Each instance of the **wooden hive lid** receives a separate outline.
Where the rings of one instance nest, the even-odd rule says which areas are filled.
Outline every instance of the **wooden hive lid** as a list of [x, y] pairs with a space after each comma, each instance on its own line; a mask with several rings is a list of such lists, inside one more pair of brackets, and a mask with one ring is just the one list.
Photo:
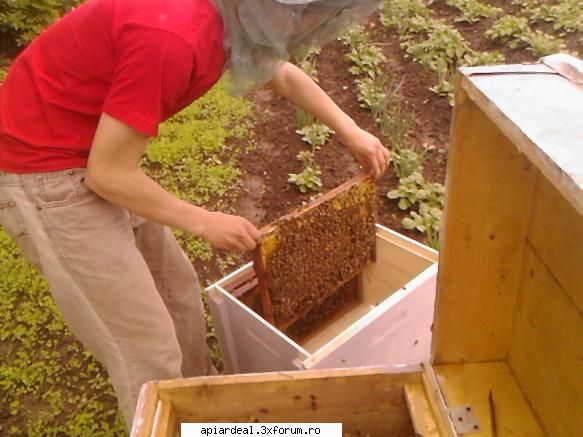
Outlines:
[[460, 85], [468, 95], [493, 121], [498, 127], [562, 194], [575, 208], [579, 213], [583, 214], [583, 61], [568, 55], [559, 54], [542, 58], [538, 64], [526, 64], [478, 67], [469, 67], [460, 69]]

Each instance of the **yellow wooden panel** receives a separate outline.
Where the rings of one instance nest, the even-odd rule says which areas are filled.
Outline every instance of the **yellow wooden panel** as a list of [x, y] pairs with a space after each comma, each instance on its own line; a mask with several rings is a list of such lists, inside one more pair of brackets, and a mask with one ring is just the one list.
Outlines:
[[404, 247], [377, 235], [376, 240], [376, 261], [367, 265], [362, 272], [363, 286], [367, 304], [377, 305], [381, 302], [389, 297], [432, 265], [433, 262], [410, 251], [408, 247]]
[[383, 226], [376, 224], [376, 236], [408, 250], [410, 252], [431, 262], [438, 262], [439, 252], [427, 246], [421, 244]]
[[[470, 406], [473, 410], [480, 425], [480, 432], [472, 433], [471, 437], [500, 437], [509, 436], [536, 437], [544, 435], [526, 399], [507, 364], [503, 362], [457, 364], [433, 366], [446, 402], [449, 408], [456, 406]], [[493, 421], [490, 412], [489, 393], [492, 393], [495, 420]], [[496, 433], [492, 432], [492, 422], [496, 423]], [[557, 434], [548, 434], [554, 436]]]
[[497, 361], [506, 357], [509, 344], [514, 304], [519, 281], [523, 248], [528, 222], [536, 171], [514, 146], [467, 96], [461, 93], [456, 104], [446, 185], [446, 202], [440, 255], [435, 320], [432, 349], [433, 363], [449, 363], [471, 361]]
[[[549, 270], [529, 245], [525, 255], [522, 284], [517, 303], [512, 342], [510, 346], [509, 363], [547, 434], [551, 436], [580, 436], [583, 430], [583, 316]], [[570, 257], [571, 253], [565, 253], [564, 258]]]
[[422, 378], [425, 391], [427, 395], [428, 402], [434, 414], [438, 431], [441, 437], [456, 437], [456, 432], [450, 416], [447, 409], [447, 405], [439, 384], [433, 367], [427, 363], [422, 364], [423, 371]]
[[550, 269], [560, 285], [567, 293], [576, 306], [579, 312], [583, 312], [583, 215], [579, 214], [571, 204], [542, 176], [537, 181], [537, 190], [533, 204], [531, 225], [528, 234], [528, 238], [540, 258]]
[[341, 371], [313, 371], [269, 373], [257, 375], [239, 375], [208, 378], [196, 378], [178, 381], [160, 381], [160, 399], [172, 402], [177, 422], [342, 422], [344, 432], [361, 435], [382, 436], [390, 435], [395, 437], [412, 435], [413, 431], [404, 396], [404, 386], [408, 383], [420, 382], [420, 372], [392, 374], [383, 371], [366, 369], [353, 369]]
[[142, 386], [135, 414], [131, 433], [131, 437], [150, 437], [157, 409], [158, 397], [158, 391], [157, 382], [148, 382]]
[[152, 433], [152, 437], [175, 437], [177, 434], [177, 428], [176, 419], [174, 415], [172, 405], [170, 401], [158, 401], [157, 410], [155, 416], [154, 424]]
[[440, 437], [435, 416], [427, 398], [423, 384], [419, 383], [405, 385], [405, 394], [409, 411], [413, 424], [416, 435], [424, 437]]

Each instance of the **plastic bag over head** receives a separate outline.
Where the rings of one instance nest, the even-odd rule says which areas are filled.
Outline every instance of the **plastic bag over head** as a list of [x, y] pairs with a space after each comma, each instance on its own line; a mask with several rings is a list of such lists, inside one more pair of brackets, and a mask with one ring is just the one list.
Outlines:
[[232, 85], [232, 93], [240, 95], [267, 82], [272, 78], [281, 62], [296, 58], [308, 52], [310, 48], [317, 47], [341, 35], [352, 25], [362, 21], [378, 9], [379, 0], [211, 0], [222, 16], [225, 32], [224, 46], [229, 58], [225, 67], [231, 72]]

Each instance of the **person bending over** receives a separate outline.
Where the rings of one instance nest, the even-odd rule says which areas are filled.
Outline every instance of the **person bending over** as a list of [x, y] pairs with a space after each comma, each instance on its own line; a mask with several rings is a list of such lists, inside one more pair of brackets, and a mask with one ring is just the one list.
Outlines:
[[378, 2], [367, 0], [89, 0], [45, 30], [17, 57], [0, 89], [0, 225], [15, 240], [24, 255], [45, 275], [54, 299], [70, 330], [107, 369], [127, 426], [131, 427], [140, 387], [146, 381], [211, 374], [215, 373], [205, 341], [205, 326], [198, 277], [169, 228], [177, 228], [204, 239], [218, 249], [240, 252], [253, 250], [261, 234], [246, 218], [206, 210], [171, 195], [142, 171], [139, 163], [151, 138], [156, 136], [159, 123], [181, 110], [209, 90], [226, 70], [231, 72], [232, 93], [241, 94], [266, 83], [277, 93], [315, 116], [336, 132], [348, 151], [377, 178], [388, 166], [389, 154], [377, 138], [358, 127], [308, 76], [288, 61], [292, 55], [329, 40], [374, 11]]

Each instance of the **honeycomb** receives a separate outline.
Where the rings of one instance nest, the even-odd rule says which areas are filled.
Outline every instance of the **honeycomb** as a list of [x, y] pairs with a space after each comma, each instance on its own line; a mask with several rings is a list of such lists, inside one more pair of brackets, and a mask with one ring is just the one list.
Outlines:
[[365, 265], [374, 260], [375, 255], [376, 187], [370, 179], [359, 177], [322, 196], [313, 203], [280, 219], [274, 223], [264, 232], [260, 246], [265, 272], [266, 283], [272, 306], [275, 325], [281, 329], [285, 329], [307, 314], [309, 310], [325, 300], [361, 271]]

